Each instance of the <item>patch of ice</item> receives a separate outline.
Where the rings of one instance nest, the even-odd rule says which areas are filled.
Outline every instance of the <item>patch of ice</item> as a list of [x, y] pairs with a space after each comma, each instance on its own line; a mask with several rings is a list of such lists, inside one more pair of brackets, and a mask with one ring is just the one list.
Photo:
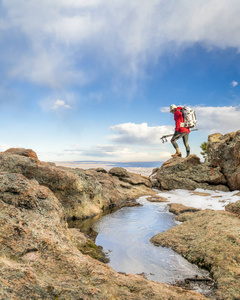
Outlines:
[[[236, 201], [240, 200], [240, 196], [234, 195], [240, 191], [225, 192], [209, 190], [197, 189], [194, 191], [190, 191], [181, 189], [177, 189], [171, 191], [158, 193], [159, 196], [163, 196], [171, 203], [179, 203], [185, 206], [187, 206], [201, 209], [224, 210], [227, 204], [236, 202]], [[194, 192], [201, 193], [205, 193], [202, 195], [198, 195]]]

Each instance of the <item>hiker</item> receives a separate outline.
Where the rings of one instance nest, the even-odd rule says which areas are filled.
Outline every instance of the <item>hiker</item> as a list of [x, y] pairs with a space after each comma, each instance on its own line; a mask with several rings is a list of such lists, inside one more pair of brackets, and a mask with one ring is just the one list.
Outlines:
[[184, 123], [183, 115], [181, 111], [182, 109], [182, 107], [177, 107], [176, 105], [172, 104], [170, 107], [170, 113], [172, 113], [174, 114], [175, 126], [175, 131], [173, 136], [171, 140], [171, 142], [173, 146], [176, 150], [176, 153], [171, 156], [174, 157], [181, 157], [182, 155], [179, 149], [178, 145], [176, 141], [181, 138], [182, 138], [186, 149], [186, 156], [188, 157], [190, 153], [190, 148], [188, 142], [188, 137], [190, 132], [190, 128], [188, 127], [182, 127]]

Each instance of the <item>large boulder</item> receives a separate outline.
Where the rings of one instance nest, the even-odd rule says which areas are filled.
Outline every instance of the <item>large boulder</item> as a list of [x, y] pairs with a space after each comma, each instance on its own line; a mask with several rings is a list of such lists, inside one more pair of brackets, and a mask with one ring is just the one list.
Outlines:
[[223, 135], [218, 133], [209, 136], [207, 146], [207, 159], [209, 163], [212, 167], [219, 167], [226, 178], [227, 184], [231, 190], [240, 190], [240, 130], [236, 131], [238, 132], [234, 132]]
[[179, 189], [184, 189], [193, 190], [197, 188], [219, 190], [225, 191], [230, 190], [240, 190], [240, 131], [230, 133], [223, 135], [219, 133], [213, 134], [208, 137], [207, 150], [207, 159], [203, 164], [196, 155], [191, 155], [186, 158], [173, 158], [165, 162], [161, 167], [162, 168], [155, 169], [151, 177], [153, 186], [164, 190]]
[[11, 148], [7, 150], [6, 149], [5, 153], [13, 154], [29, 157], [33, 159], [37, 162], [39, 162], [39, 160], [36, 153], [31, 149], [19, 148]]
[[224, 176], [221, 172], [221, 168], [217, 166], [218, 167], [211, 167], [205, 163], [201, 163], [199, 158], [195, 155], [191, 155], [186, 158], [173, 158], [165, 162], [159, 169], [155, 169], [155, 173], [151, 176], [153, 180], [157, 180], [157, 184], [155, 183], [160, 189], [164, 190], [181, 189], [194, 190], [198, 188], [214, 190], [216, 189], [220, 190], [227, 191], [226, 180]]
[[150, 181], [149, 177], [144, 176], [126, 171], [126, 169], [119, 167], [115, 167], [109, 170], [109, 174], [110, 174], [120, 179], [121, 181], [126, 182], [132, 185], [144, 185], [147, 187], [152, 187], [151, 181]]

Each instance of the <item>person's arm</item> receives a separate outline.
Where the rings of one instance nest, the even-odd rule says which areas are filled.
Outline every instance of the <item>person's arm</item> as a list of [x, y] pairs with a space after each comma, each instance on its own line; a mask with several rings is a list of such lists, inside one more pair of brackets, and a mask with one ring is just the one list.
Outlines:
[[175, 125], [175, 131], [180, 131], [180, 123], [182, 123], [182, 117], [183, 119], [182, 114], [180, 111], [176, 111], [174, 115]]

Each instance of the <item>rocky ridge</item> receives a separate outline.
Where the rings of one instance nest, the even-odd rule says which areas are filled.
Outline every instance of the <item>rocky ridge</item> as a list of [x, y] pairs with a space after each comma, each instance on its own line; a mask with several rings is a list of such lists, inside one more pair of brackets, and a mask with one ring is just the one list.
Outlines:
[[54, 194], [64, 207], [64, 211], [67, 219], [82, 219], [91, 217], [99, 214], [110, 208], [127, 206], [137, 198], [143, 195], [151, 195], [156, 194], [153, 192], [150, 178], [128, 172], [122, 168], [113, 168], [108, 172], [102, 169], [92, 169], [88, 170], [58, 167], [53, 163], [47, 163], [39, 161], [35, 152], [31, 150], [27, 149], [12, 148], [0, 154], [0, 171], [10, 173], [16, 173], [21, 174], [31, 180], [35, 180], [41, 185], [49, 188]]

